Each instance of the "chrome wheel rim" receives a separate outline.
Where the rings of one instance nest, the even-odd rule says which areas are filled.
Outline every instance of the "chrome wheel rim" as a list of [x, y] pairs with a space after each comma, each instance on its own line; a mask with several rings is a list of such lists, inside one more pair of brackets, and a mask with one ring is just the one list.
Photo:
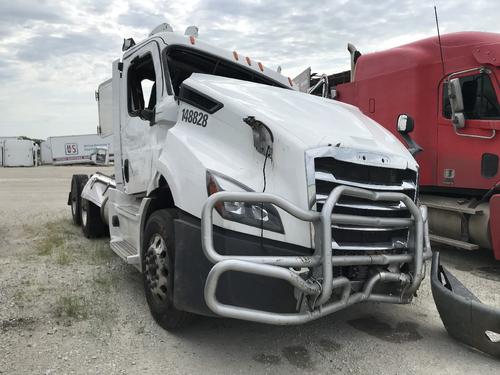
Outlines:
[[169, 273], [167, 247], [165, 241], [161, 235], [155, 234], [150, 241], [148, 248], [145, 255], [145, 273], [147, 285], [153, 296], [158, 299], [164, 301], [166, 300], [169, 286], [168, 277]]

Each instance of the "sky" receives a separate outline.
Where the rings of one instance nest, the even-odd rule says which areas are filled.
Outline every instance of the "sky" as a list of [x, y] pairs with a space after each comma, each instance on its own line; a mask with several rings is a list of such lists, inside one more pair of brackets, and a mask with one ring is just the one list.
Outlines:
[[26, 136], [43, 139], [50, 136], [95, 133], [97, 125], [97, 105], [94, 94], [98, 84], [111, 77], [111, 62], [120, 57], [123, 38], [133, 37], [136, 42], [144, 39], [153, 28], [164, 21], [170, 23], [177, 32], [183, 33], [188, 25], [197, 25], [200, 30], [199, 37], [208, 43], [241, 53], [274, 68], [281, 66], [283, 74], [293, 77], [309, 66], [317, 73], [331, 73], [349, 69], [349, 61], [346, 45], [351, 41], [363, 53], [386, 49], [436, 34], [433, 5], [438, 7], [441, 34], [459, 31], [481, 31], [500, 32], [500, 3], [496, 0], [434, 0], [357, 0], [304, 1], [266, 0], [255, 1], [239, 0], [185, 0], [177, 1], [155, 0], [126, 1], [84, 0], [0, 0], [0, 136]]

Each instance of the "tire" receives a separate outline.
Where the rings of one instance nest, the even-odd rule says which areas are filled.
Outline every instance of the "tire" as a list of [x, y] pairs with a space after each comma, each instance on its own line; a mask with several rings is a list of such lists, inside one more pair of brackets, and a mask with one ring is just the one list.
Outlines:
[[90, 238], [95, 238], [104, 236], [106, 232], [106, 226], [101, 217], [100, 208], [93, 203], [86, 199], [81, 198], [81, 220], [82, 230], [85, 237]]
[[155, 320], [160, 326], [166, 330], [171, 331], [177, 330], [184, 327], [192, 321], [193, 314], [176, 309], [173, 302], [174, 273], [175, 255], [174, 222], [177, 213], [176, 209], [161, 209], [153, 213], [147, 221], [144, 233], [144, 240], [141, 255], [142, 276], [146, 299], [152, 315]]
[[88, 175], [72, 175], [71, 188], [69, 203], [71, 207], [72, 217], [73, 223], [76, 225], [81, 225], [81, 194], [84, 187], [88, 180]]

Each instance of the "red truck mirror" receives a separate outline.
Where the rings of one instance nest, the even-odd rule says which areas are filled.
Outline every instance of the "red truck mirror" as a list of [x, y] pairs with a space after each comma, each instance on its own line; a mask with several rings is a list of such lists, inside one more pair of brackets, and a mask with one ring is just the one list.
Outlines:
[[452, 78], [448, 83], [448, 94], [452, 113], [451, 117], [453, 126], [457, 129], [465, 128], [465, 118], [463, 113], [464, 109], [462, 91], [459, 78]]

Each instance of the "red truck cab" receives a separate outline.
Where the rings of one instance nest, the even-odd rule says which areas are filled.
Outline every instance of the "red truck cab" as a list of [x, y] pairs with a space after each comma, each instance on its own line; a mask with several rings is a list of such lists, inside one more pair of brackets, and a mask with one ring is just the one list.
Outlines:
[[[481, 247], [492, 248], [496, 259], [500, 260], [500, 179], [499, 166], [500, 144], [500, 34], [479, 32], [462, 32], [443, 35], [440, 42], [437, 36], [383, 51], [362, 55], [351, 46], [351, 71], [328, 76], [329, 86], [335, 88], [335, 99], [357, 106], [366, 114], [398, 136], [396, 122], [399, 115], [404, 113], [412, 117], [415, 125], [411, 138], [424, 150], [416, 155], [420, 168], [420, 182], [421, 200], [429, 206], [431, 229], [434, 241], [471, 250]], [[463, 127], [452, 125], [448, 83], [455, 78], [459, 81], [463, 102]]]

